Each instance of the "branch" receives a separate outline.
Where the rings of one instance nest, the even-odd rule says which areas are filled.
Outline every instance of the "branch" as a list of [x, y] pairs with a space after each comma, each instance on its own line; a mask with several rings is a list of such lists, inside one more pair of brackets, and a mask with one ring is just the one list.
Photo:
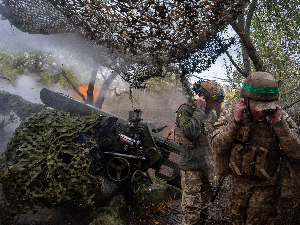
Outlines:
[[235, 67], [239, 73], [241, 73], [242, 76], [247, 77], [247, 75], [237, 64], [233, 59], [227, 49], [228, 49], [229, 46], [224, 46], [221, 40], [219, 39], [217, 39], [217, 40], [219, 44], [230, 60], [231, 62]]
[[[106, 93], [108, 89], [108, 88], [113, 81], [116, 77], [118, 74], [113, 71], [111, 71], [111, 74], [106, 78], [101, 87], [101, 89], [96, 99], [95, 106], [96, 107], [100, 109], [102, 109], [102, 107], [105, 97]], [[104, 78], [102, 71], [101, 73]]]
[[225, 51], [226, 55], [227, 55], [231, 62], [237, 70], [240, 74], [241, 72], [241, 75], [245, 77], [246, 79], [247, 75], [237, 64], [233, 59], [228, 51]]
[[256, 71], [266, 71], [266, 69], [253, 44], [250, 39], [246, 36], [241, 27], [240, 27], [235, 23], [237, 22], [234, 22], [230, 24], [232, 27], [239, 36], [240, 37], [242, 42], [247, 50], [247, 52], [252, 61], [253, 61]]
[[251, 4], [250, 4], [248, 13], [247, 15], [245, 29], [244, 28], [245, 32], [245, 35], [248, 37], [250, 37], [250, 28], [252, 20], [253, 15], [257, 4], [257, 0], [252, 0]]
[[[115, 85], [117, 86], [112, 89], [107, 88], [109, 89], [108, 90], [112, 92], [113, 90], [115, 94], [115, 95], [119, 97], [120, 96], [123, 94], [129, 94], [130, 96], [130, 92], [126, 91], [121, 93], [117, 93], [117, 91], [116, 90], [119, 84], [118, 82], [118, 85]], [[140, 105], [136, 98], [135, 99], [132, 95], [132, 97], [138, 105]]]
[[119, 82], [117, 82], [117, 84], [113, 89], [107, 88], [111, 93], [113, 90], [116, 96], [121, 96], [122, 92], [121, 94], [117, 93], [117, 91], [116, 90], [119, 85]]
[[53, 65], [47, 61], [45, 60], [44, 62], [51, 67], [56, 70], [63, 76], [65, 77], [65, 78], [72, 87], [75, 92], [82, 98], [85, 103], [87, 99], [86, 98], [78, 89], [69, 78], [63, 69], [60, 68]]
[[[257, 0], [252, 0], [251, 4], [250, 4], [248, 13], [246, 18], [246, 22], [245, 27], [243, 24], [243, 30], [245, 34], [246, 37], [250, 40], [251, 40], [250, 35], [250, 30], [253, 14], [255, 10], [257, 4]], [[244, 77], [247, 77], [251, 72], [251, 66], [248, 52], [244, 44], [242, 42], [242, 53], [244, 65]], [[244, 18], [241, 19], [244, 21]]]

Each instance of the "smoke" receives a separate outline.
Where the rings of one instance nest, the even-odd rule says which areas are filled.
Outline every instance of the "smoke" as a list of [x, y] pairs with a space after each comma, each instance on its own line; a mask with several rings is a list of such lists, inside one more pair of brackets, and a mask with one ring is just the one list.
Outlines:
[[[154, 93], [148, 90], [138, 89], [132, 89], [132, 102], [129, 98], [129, 87], [123, 89], [121, 93], [124, 93], [120, 96], [111, 95], [107, 94], [103, 106], [103, 110], [115, 115], [123, 118], [128, 119], [129, 115], [129, 111], [132, 111], [134, 109], [142, 109], [142, 118], [144, 121], [153, 123], [157, 127], [162, 127], [166, 125], [169, 126], [163, 130], [160, 134], [166, 136], [170, 130], [174, 130], [176, 117], [176, 112], [180, 105], [187, 101], [179, 89], [172, 85], [169, 85], [159, 91], [159, 93]], [[172, 136], [169, 138], [173, 138], [173, 134]]]
[[12, 94], [18, 95], [20, 96], [26, 100], [35, 103], [42, 103], [40, 99], [39, 98], [39, 92], [42, 88], [37, 82], [34, 77], [33, 77], [29, 75], [21, 75], [23, 76], [19, 76], [17, 81], [15, 85], [6, 85], [2, 83], [0, 87], [0, 90], [3, 90], [8, 92]]
[[[75, 33], [67, 33], [51, 35], [47, 35], [31, 34], [22, 32], [10, 25], [7, 20], [0, 20], [0, 51], [7, 54], [12, 54], [36, 52], [46, 53], [53, 56], [56, 60], [55, 65], [63, 69], [72, 68], [86, 81], [89, 77], [95, 61], [101, 65], [98, 73], [101, 74], [100, 69], [105, 75], [107, 68], [101, 66], [112, 64], [117, 65], [113, 58], [108, 56], [112, 54], [107, 49], [96, 44], [87, 38]], [[168, 133], [169, 129], [173, 129], [175, 121], [175, 112], [179, 105], [186, 101], [182, 94], [171, 90], [162, 92], [159, 96], [154, 94], [150, 94], [142, 90], [133, 90], [133, 97], [132, 102], [129, 98], [129, 85], [119, 78], [108, 88], [112, 89], [118, 85], [118, 93], [124, 93], [120, 96], [116, 96], [113, 92], [108, 92], [104, 101], [103, 110], [126, 119], [128, 119], [129, 111], [138, 108], [143, 111], [142, 118], [146, 121], [151, 121], [155, 126], [160, 127], [165, 125], [169, 126], [161, 133]], [[20, 96], [26, 100], [35, 103], [41, 103], [39, 91], [45, 86], [40, 84], [37, 79], [35, 74], [28, 74], [19, 77], [16, 83], [13, 84], [6, 80], [0, 78], [0, 89]], [[20, 121], [16, 120], [8, 124], [1, 130], [2, 140], [0, 150], [3, 150], [3, 143], [7, 143], [8, 139], [3, 137], [10, 137]], [[72, 91], [65, 89], [61, 86], [50, 87], [56, 91], [75, 97]], [[8, 115], [6, 121], [11, 117]], [[3, 121], [3, 117], [1, 117], [0, 122]]]
[[[17, 82], [13, 85], [8, 81], [0, 78], [0, 91], [5, 91], [20, 96], [26, 100], [35, 103], [42, 103], [39, 97], [39, 92], [43, 87], [39, 85], [33, 76], [23, 75], [18, 78]], [[20, 123], [20, 119], [11, 111], [8, 115], [0, 115], [0, 155], [5, 151], [5, 147], [9, 140], [9, 137], [13, 134], [14, 130], [18, 127]]]
[[13, 133], [15, 129], [19, 126], [20, 122], [19, 118], [15, 117], [16, 116], [12, 113], [9, 114], [11, 115], [6, 116], [0, 115], [0, 138], [0, 158], [4, 152], [6, 144], [8, 143], [10, 137]]
[[0, 20], [0, 52], [8, 54], [14, 54], [36, 52], [46, 53], [47, 54], [56, 57], [56, 65], [64, 69], [67, 68], [76, 68], [79, 74], [85, 79], [90, 72], [93, 66], [95, 61], [102, 65], [115, 64], [114, 58], [108, 49], [95, 43], [89, 39], [78, 33], [65, 33], [48, 35], [36, 34], [31, 34], [23, 32], [10, 25], [8, 20]]
[[[57, 60], [53, 63], [58, 67], [63, 69], [70, 68], [74, 68], [79, 76], [80, 74], [84, 80], [88, 76], [93, 65], [93, 60], [95, 57], [99, 61], [104, 60], [107, 50], [97, 45], [88, 39], [79, 34], [69, 33], [50, 35], [43, 35], [24, 33], [9, 24], [8, 20], [0, 20], [0, 53], [11, 54], [38, 52], [45, 53], [52, 56]], [[36, 74], [28, 74], [19, 76], [17, 82], [13, 83], [6, 79], [0, 78], [0, 90], [3, 90], [20, 96], [26, 100], [35, 103], [42, 103], [39, 97], [40, 95], [40, 90], [45, 87], [38, 82]], [[1, 139], [0, 144], [0, 152], [4, 152], [4, 147], [8, 141], [8, 139], [13, 133], [15, 129], [20, 123], [19, 119], [11, 120], [8, 124], [8, 122], [13, 114], [11, 111], [11, 115], [0, 115], [0, 122], [3, 126], [0, 126]], [[56, 91], [70, 95], [70, 91], [66, 90], [61, 86], [58, 85], [50, 88]], [[0, 71], [0, 77], [4, 77], [1, 73]], [[9, 75], [5, 78], [9, 79]]]

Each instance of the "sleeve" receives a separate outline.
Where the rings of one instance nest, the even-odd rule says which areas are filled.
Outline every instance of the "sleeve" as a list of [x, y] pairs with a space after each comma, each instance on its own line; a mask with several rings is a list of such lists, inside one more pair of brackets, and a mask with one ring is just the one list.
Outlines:
[[203, 120], [205, 114], [204, 110], [198, 107], [197, 107], [195, 111], [193, 112], [192, 108], [187, 105], [183, 105], [178, 109], [177, 113], [176, 124], [178, 128], [180, 128], [181, 131], [184, 136], [187, 140], [192, 142], [193, 141], [198, 137], [201, 131]]
[[237, 122], [235, 121], [232, 113], [232, 109], [228, 109], [228, 110], [222, 112], [218, 121], [215, 123], [213, 131], [212, 140], [212, 144], [213, 150], [215, 154], [226, 154], [230, 152], [233, 142], [241, 125], [241, 122]]
[[295, 160], [300, 158], [300, 144], [299, 129], [295, 123], [292, 119], [286, 112], [282, 111], [282, 120], [279, 121], [273, 124], [273, 127], [279, 139], [280, 143], [280, 144], [284, 152], [291, 160]]
[[229, 165], [230, 161], [230, 153], [232, 146], [234, 140], [239, 129], [241, 125], [241, 122], [237, 122], [235, 121], [232, 113], [232, 109], [229, 109], [222, 112], [219, 119], [215, 124], [213, 131], [212, 142], [212, 147], [214, 155], [215, 165], [214, 163], [216, 173], [219, 175], [226, 175], [230, 174], [230, 169]]

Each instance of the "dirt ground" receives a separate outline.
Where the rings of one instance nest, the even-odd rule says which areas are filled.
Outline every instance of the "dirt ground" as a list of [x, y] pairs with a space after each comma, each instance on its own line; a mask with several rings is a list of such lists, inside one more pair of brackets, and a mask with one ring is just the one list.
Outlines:
[[[152, 187], [151, 192], [149, 191], [144, 192], [132, 205], [128, 205], [120, 210], [120, 216], [124, 225], [155, 225], [159, 224], [176, 225], [181, 224], [183, 213], [181, 206], [181, 197], [179, 192], [156, 184], [156, 187]], [[91, 208], [85, 208], [81, 205], [77, 205], [73, 203], [69, 203], [53, 209], [39, 208], [38, 212], [34, 214], [30, 211], [23, 215], [21, 215], [16, 225], [87, 225], [95, 219], [90, 216]], [[230, 224], [228, 212], [228, 198], [226, 193], [220, 192], [218, 197], [209, 209], [210, 214], [208, 224]]]
[[[151, 191], [145, 191], [131, 204], [128, 205], [120, 210], [120, 217], [123, 221], [123, 225], [180, 225], [182, 220], [183, 214], [181, 207], [181, 199], [180, 192], [158, 185], [156, 187], [152, 187]], [[41, 208], [34, 214], [30, 211], [23, 215], [21, 215], [16, 225], [89, 225], [94, 219], [90, 214], [92, 210], [89, 208], [84, 208], [81, 204], [69, 203], [53, 209]], [[225, 189], [220, 191], [215, 201], [209, 207], [209, 218], [207, 222], [208, 225], [230, 225], [232, 224], [229, 217], [229, 191]], [[300, 215], [299, 205], [293, 201], [281, 200], [279, 204], [279, 213], [280, 225], [295, 225], [299, 224], [299, 213]]]

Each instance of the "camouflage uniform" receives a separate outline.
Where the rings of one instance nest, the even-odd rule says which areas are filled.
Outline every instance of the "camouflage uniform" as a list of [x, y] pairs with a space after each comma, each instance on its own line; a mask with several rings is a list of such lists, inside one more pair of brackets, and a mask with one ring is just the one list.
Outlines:
[[300, 157], [300, 141], [297, 127], [288, 114], [282, 111], [281, 116], [281, 120], [273, 124], [267, 115], [263, 120], [259, 121], [254, 120], [251, 114], [243, 113], [243, 118], [240, 122], [235, 121], [233, 108], [229, 108], [221, 114], [221, 116], [215, 124], [213, 132], [212, 142], [215, 159], [215, 166], [216, 172], [220, 175], [232, 174], [230, 205], [230, 212], [233, 225], [252, 224], [278, 224], [277, 218], [277, 181], [281, 155], [280, 145], [284, 152], [291, 159], [295, 159]]
[[212, 160], [212, 155], [210, 145], [210, 137], [214, 123], [217, 119], [216, 113], [213, 110], [209, 109], [204, 110], [198, 107], [194, 104], [183, 104], [178, 108], [177, 115], [175, 133], [175, 141], [181, 144], [181, 159], [180, 163], [181, 175], [182, 199], [182, 207], [184, 211], [184, 218], [182, 224], [205, 224], [205, 220], [207, 219], [207, 206], [211, 189], [211, 184], [208, 177], [210, 169], [214, 167], [210, 164]]

